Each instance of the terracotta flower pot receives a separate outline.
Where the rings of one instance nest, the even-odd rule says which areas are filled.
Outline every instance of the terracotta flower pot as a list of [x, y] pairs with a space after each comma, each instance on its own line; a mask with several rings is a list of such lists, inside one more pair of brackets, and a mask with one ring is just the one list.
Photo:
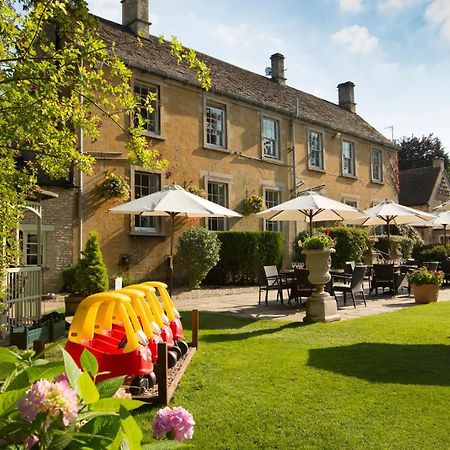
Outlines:
[[416, 304], [426, 304], [431, 302], [435, 302], [437, 301], [441, 284], [428, 284], [418, 285], [412, 284], [412, 288], [414, 295]]

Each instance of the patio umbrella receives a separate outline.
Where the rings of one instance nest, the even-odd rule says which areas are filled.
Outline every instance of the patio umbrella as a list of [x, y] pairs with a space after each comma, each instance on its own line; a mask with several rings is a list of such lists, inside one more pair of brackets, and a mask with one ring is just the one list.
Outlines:
[[149, 216], [167, 216], [171, 218], [170, 252], [169, 279], [169, 290], [172, 291], [173, 271], [173, 254], [174, 232], [174, 223], [176, 217], [194, 217], [198, 218], [207, 217], [242, 217], [239, 213], [207, 200], [189, 192], [178, 185], [172, 184], [155, 193], [136, 199], [110, 209], [110, 213]]
[[270, 220], [280, 220], [295, 221], [304, 220], [310, 224], [310, 233], [312, 236], [312, 222], [327, 221], [334, 221], [345, 220], [360, 217], [362, 213], [357, 209], [349, 205], [337, 201], [321, 195], [313, 191], [305, 191], [295, 198], [275, 206], [271, 208], [256, 214], [258, 216]]
[[411, 224], [414, 226], [426, 226], [435, 228], [439, 228], [442, 226], [444, 233], [444, 242], [446, 242], [446, 229], [449, 224], [450, 226], [450, 210], [446, 211], [442, 210], [440, 211], [438, 210], [436, 216], [432, 219], [426, 222]]
[[385, 201], [374, 206], [364, 211], [364, 216], [350, 221], [352, 223], [362, 225], [387, 225], [388, 251], [390, 251], [390, 225], [394, 224], [398, 225], [403, 224], [409, 224], [422, 221], [425, 222], [434, 218], [435, 216], [429, 213], [395, 203], [386, 199]]

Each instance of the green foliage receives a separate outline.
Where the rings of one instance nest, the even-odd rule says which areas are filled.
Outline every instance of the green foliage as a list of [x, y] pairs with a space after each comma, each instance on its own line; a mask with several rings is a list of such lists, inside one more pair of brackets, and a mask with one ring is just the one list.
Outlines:
[[114, 172], [109, 172], [111, 173], [106, 174], [104, 178], [98, 187], [98, 191], [101, 198], [106, 199], [112, 199], [112, 198], [124, 200], [128, 200], [130, 195], [130, 187], [128, 181], [128, 177], [116, 175]]
[[432, 166], [432, 162], [435, 157], [440, 157], [444, 159], [445, 168], [448, 172], [449, 168], [450, 160], [439, 138], [432, 134], [419, 138], [414, 136], [402, 138], [399, 143], [400, 149], [398, 153], [400, 170], [423, 167]]
[[368, 250], [370, 241], [366, 231], [362, 229], [350, 227], [337, 227], [330, 229], [330, 235], [335, 242], [335, 248], [336, 252], [332, 255], [332, 265], [336, 268], [345, 268], [345, 261], [354, 261], [358, 263], [362, 261], [364, 253]]
[[219, 255], [221, 244], [216, 234], [210, 232], [202, 227], [194, 227], [181, 234], [179, 241], [179, 255], [185, 266], [188, 273], [189, 285], [190, 289], [198, 288], [210, 269], [216, 265], [219, 260]]
[[[33, 435], [39, 439], [39, 449], [63, 449], [100, 448], [119, 449], [124, 447], [139, 449], [142, 438], [142, 432], [130, 412], [143, 404], [139, 401], [122, 398], [111, 398], [123, 384], [124, 377], [110, 379], [96, 386], [95, 381], [98, 371], [97, 359], [85, 349], [81, 356], [81, 363], [83, 370], [80, 370], [69, 354], [62, 349], [64, 362], [48, 362], [32, 352], [16, 353], [11, 350], [0, 348], [0, 356], [4, 366], [0, 376], [2, 383], [0, 391], [0, 435], [11, 445], [22, 445], [26, 438]], [[23, 417], [17, 407], [17, 403], [35, 381], [45, 379], [50, 381], [65, 371], [71, 387], [76, 392], [80, 409], [68, 426], [63, 423], [60, 416], [42, 412], [38, 414], [35, 420], [29, 420]], [[40, 394], [46, 396], [45, 391]], [[9, 448], [23, 448], [14, 446]]]
[[83, 295], [90, 295], [95, 293], [107, 291], [109, 287], [109, 283], [107, 271], [100, 248], [98, 232], [91, 232], [87, 241], [85, 249], [82, 253], [83, 256], [75, 270], [75, 290]]
[[[77, 150], [77, 130], [81, 128], [86, 139], [98, 139], [102, 122], [109, 119], [127, 135], [126, 145], [130, 162], [148, 169], [163, 169], [168, 163], [144, 135], [146, 121], [141, 114], [142, 100], [134, 94], [130, 83], [131, 71], [118, 57], [113, 44], [108, 45], [99, 38], [96, 21], [89, 13], [84, 0], [33, 1], [26, 0], [8, 1], [0, 1], [0, 84], [0, 215], [2, 223], [0, 230], [0, 278], [6, 266], [15, 264], [19, 250], [14, 230], [24, 215], [22, 207], [26, 199], [33, 198], [37, 189], [37, 174], [39, 170], [53, 178], [67, 178], [71, 170], [78, 169], [90, 174], [96, 159], [91, 155]], [[174, 57], [194, 70], [203, 87], [208, 88], [211, 82], [209, 71], [204, 62], [199, 60], [194, 52], [183, 47], [174, 37], [167, 47]], [[152, 109], [152, 99], [150, 95], [144, 102], [148, 110]], [[131, 123], [131, 128], [125, 129], [122, 123]]]
[[329, 250], [334, 247], [335, 243], [328, 235], [324, 234], [319, 234], [315, 235], [306, 237], [303, 241], [299, 241], [298, 244], [302, 251], [305, 250]]
[[207, 282], [213, 284], [243, 284], [254, 283], [257, 279], [258, 272], [263, 265], [274, 265], [281, 266], [283, 257], [283, 234], [274, 232], [233, 232], [219, 232], [217, 235], [222, 244], [220, 254], [220, 259], [216, 267], [212, 269], [207, 278]]
[[[413, 240], [410, 238], [405, 236], [391, 235], [390, 238], [391, 245], [391, 249], [396, 247], [400, 253], [403, 259], [407, 259], [411, 257], [413, 246]], [[388, 251], [388, 244], [387, 235], [377, 235], [378, 241], [374, 243], [374, 248], [382, 252], [383, 256], [384, 254], [387, 259]]]
[[67, 268], [63, 270], [62, 274], [63, 282], [63, 288], [62, 288], [64, 292], [75, 293], [76, 291], [76, 267], [67, 267]]
[[441, 284], [445, 275], [439, 271], [429, 271], [426, 267], [422, 267], [412, 272], [409, 276], [409, 280], [411, 284], [419, 285], [436, 284]]
[[246, 216], [260, 212], [264, 210], [265, 208], [265, 202], [263, 197], [259, 195], [255, 194], [250, 194], [244, 199], [243, 206], [242, 215]]
[[440, 262], [446, 260], [450, 254], [450, 247], [443, 245], [439, 245], [433, 244], [435, 245], [415, 246], [413, 254], [415, 260], [421, 263], [429, 261], [438, 261]]

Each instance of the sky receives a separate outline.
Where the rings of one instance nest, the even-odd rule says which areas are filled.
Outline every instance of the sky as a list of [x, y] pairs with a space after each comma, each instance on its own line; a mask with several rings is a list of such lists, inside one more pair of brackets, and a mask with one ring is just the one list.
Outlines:
[[[330, 101], [337, 103], [337, 84], [347, 81], [354, 81], [357, 113], [389, 139], [432, 134], [441, 140], [446, 150], [450, 154], [450, 0], [279, 0], [275, 2], [266, 0], [224, 0], [217, 2], [202, 0], [149, 0], [150, 34], [169, 38], [174, 34], [186, 46], [262, 75], [270, 64], [270, 55], [278, 52], [285, 56], [285, 74], [288, 85]], [[121, 23], [121, 0], [87, 0], [93, 14]]]

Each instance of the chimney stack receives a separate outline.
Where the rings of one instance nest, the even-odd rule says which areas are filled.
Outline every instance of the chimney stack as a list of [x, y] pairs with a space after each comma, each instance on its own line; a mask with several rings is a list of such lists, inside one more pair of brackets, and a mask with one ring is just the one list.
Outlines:
[[151, 24], [148, 19], [149, 19], [148, 4], [148, 0], [121, 0], [122, 6], [122, 25], [127, 27], [137, 35], [149, 36], [149, 27]]
[[284, 76], [284, 62], [285, 56], [279, 53], [271, 55], [270, 60], [271, 58], [271, 70], [272, 80], [283, 86], [286, 84], [286, 79]]
[[433, 158], [432, 163], [433, 168], [440, 168], [443, 170], [445, 170], [445, 163], [444, 158], [437, 156]]
[[356, 111], [356, 104], [354, 100], [354, 89], [355, 83], [348, 81], [337, 86], [338, 90], [338, 94], [339, 106], [344, 109], [353, 113], [357, 112]]

